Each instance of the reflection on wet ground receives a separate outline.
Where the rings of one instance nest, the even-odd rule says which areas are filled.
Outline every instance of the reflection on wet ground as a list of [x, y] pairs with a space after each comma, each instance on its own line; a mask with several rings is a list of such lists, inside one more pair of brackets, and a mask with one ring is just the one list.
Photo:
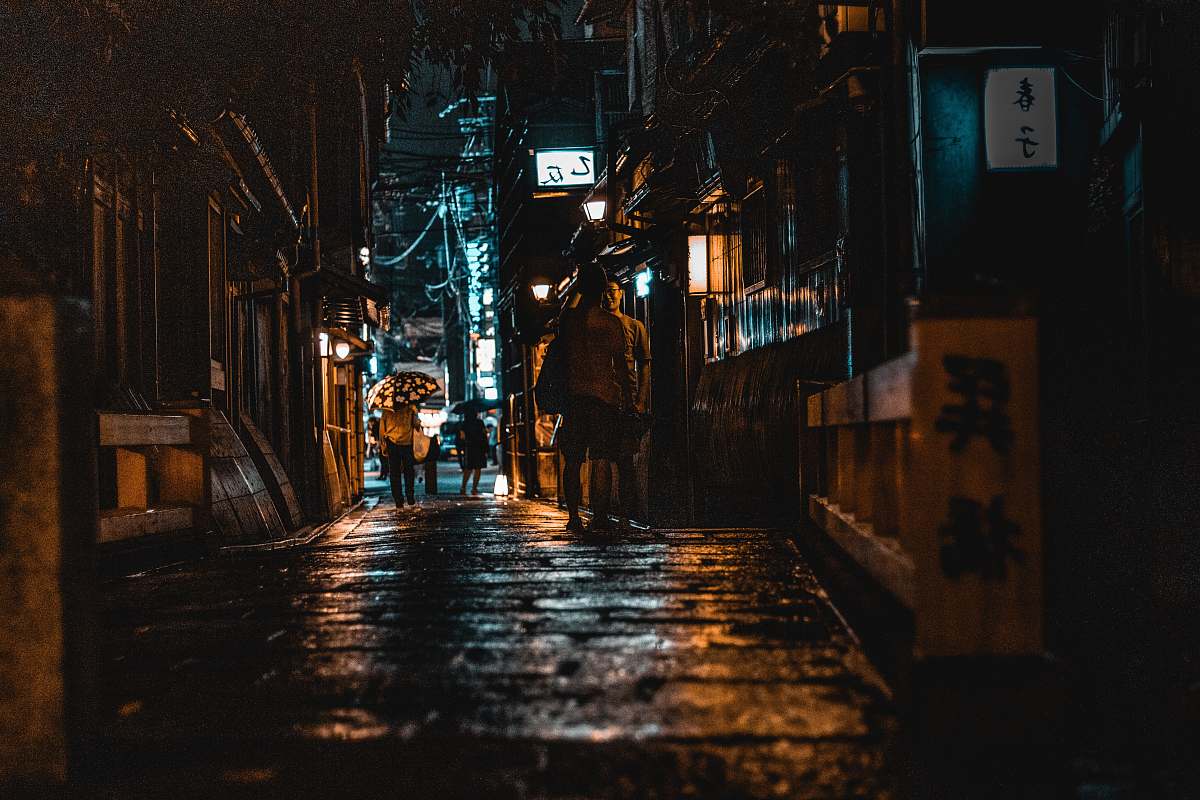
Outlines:
[[249, 558], [221, 558], [114, 582], [106, 589], [105, 765], [94, 791], [101, 796], [554, 797], [890, 797], [888, 759], [895, 728], [889, 699], [804, 564], [783, 537], [759, 530], [642, 531], [598, 541], [565, 533], [563, 514], [543, 504], [461, 497], [432, 500], [413, 512], [382, 505], [344, 520], [304, 551]]

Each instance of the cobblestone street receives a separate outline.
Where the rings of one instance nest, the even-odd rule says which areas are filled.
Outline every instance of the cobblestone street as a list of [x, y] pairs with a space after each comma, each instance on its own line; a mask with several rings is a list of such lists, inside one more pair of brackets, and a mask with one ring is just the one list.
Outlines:
[[104, 590], [104, 695], [98, 796], [571, 797], [892, 797], [889, 756], [895, 734], [890, 699], [788, 538], [760, 530], [640, 531], [599, 540], [564, 533], [565, 515], [547, 504], [485, 498], [441, 497], [411, 511], [371, 500], [304, 550], [209, 560], [110, 582]]

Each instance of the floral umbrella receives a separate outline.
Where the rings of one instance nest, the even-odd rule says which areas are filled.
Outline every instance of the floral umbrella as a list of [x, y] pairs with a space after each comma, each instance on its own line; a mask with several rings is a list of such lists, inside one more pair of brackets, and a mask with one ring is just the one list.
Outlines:
[[399, 406], [414, 403], [424, 399], [435, 393], [440, 388], [435, 379], [423, 373], [412, 371], [401, 371], [386, 377], [372, 387], [367, 394], [366, 402], [369, 409], [393, 409]]

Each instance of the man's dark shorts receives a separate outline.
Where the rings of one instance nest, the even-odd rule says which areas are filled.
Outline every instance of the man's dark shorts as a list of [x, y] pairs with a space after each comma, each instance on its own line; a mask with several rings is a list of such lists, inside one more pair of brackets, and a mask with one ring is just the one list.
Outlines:
[[623, 421], [619, 409], [594, 397], [577, 395], [568, 398], [559, 439], [559, 444], [565, 458], [569, 460], [582, 460], [586, 457], [617, 461], [621, 454]]

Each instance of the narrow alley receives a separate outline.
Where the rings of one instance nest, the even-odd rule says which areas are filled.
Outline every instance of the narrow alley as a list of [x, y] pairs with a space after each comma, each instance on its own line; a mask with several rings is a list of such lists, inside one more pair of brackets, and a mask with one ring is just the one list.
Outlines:
[[565, 515], [549, 504], [484, 496], [428, 498], [420, 508], [399, 510], [377, 496], [300, 552], [206, 560], [116, 580], [104, 586], [104, 689], [99, 796], [592, 797], [891, 797], [887, 761], [895, 730], [889, 696], [789, 538], [759, 529], [637, 531], [601, 540], [564, 533]]
[[1200, 174], [1200, 0], [447, 0], [280, 2], [26, 0], [4, 3], [0, 54], [0, 443], [0, 800], [335, 800], [1198, 800], [1200, 793], [1200, 222], [1193, 203]]

